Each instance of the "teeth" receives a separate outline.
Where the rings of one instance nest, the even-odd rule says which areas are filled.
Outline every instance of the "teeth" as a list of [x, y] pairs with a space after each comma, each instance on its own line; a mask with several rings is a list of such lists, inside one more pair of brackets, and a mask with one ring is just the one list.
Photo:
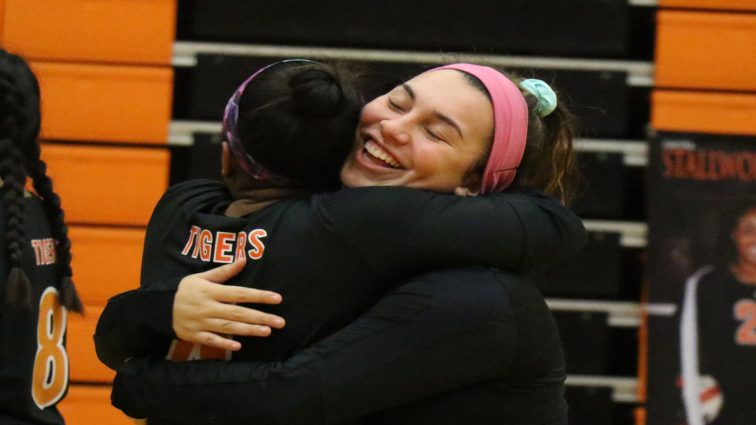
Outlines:
[[393, 168], [400, 168], [401, 166], [396, 160], [372, 141], [365, 142], [365, 149], [373, 156], [384, 161]]

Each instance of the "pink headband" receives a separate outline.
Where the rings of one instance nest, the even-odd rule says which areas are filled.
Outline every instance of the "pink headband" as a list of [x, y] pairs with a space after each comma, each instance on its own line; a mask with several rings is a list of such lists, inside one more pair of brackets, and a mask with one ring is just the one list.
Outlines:
[[528, 107], [519, 87], [500, 72], [490, 67], [463, 63], [458, 63], [439, 67], [432, 70], [452, 69], [468, 73], [477, 78], [486, 88], [492, 100], [494, 117], [494, 134], [492, 148], [484, 172], [481, 187], [481, 193], [486, 193], [502, 191], [508, 187], [515, 178], [516, 172], [524, 153], [526, 143], [528, 122]]

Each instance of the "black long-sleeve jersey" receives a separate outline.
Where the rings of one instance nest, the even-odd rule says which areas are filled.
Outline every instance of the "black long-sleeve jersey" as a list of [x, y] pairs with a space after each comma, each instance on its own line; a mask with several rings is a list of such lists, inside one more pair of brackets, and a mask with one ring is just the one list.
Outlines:
[[153, 359], [134, 359], [126, 363], [116, 377], [112, 403], [134, 416], [166, 416], [176, 418], [176, 423], [286, 425], [342, 424], [360, 417], [365, 425], [457, 425], [462, 424], [567, 425], [567, 409], [564, 399], [564, 360], [556, 324], [541, 295], [531, 282], [515, 274], [479, 268], [440, 271], [414, 278], [392, 290], [364, 315], [335, 334], [282, 362], [175, 362]]
[[[95, 340], [99, 359], [115, 370], [126, 358], [167, 353], [173, 336], [171, 321], [172, 304], [179, 278], [233, 261], [237, 255], [247, 255], [249, 264], [229, 283], [280, 292], [285, 302], [276, 306], [254, 306], [286, 318], [287, 326], [269, 338], [239, 338], [243, 349], [233, 355], [236, 360], [274, 360], [284, 358], [343, 327], [374, 303], [391, 285], [408, 276], [440, 268], [479, 265], [518, 270], [556, 261], [576, 252], [584, 244], [586, 235], [581, 220], [554, 200], [541, 195], [505, 194], [468, 198], [397, 187], [347, 189], [304, 199], [281, 201], [240, 219], [222, 215], [232, 199], [222, 183], [200, 180], [182, 183], [170, 189], [158, 203], [148, 226], [142, 263], [141, 290], [127, 292], [110, 300], [98, 324]], [[148, 338], [153, 330], [162, 339]]]
[[[0, 423], [10, 425], [48, 424], [53, 425], [63, 424], [64, 420], [56, 408], [57, 403], [66, 395], [68, 387], [68, 360], [65, 345], [67, 311], [60, 303], [56, 284], [60, 279], [60, 271], [56, 264], [55, 244], [48, 220], [39, 199], [30, 195], [24, 198], [24, 225], [26, 237], [22, 247], [24, 256], [22, 267], [32, 283], [31, 308], [18, 309], [7, 305], [3, 298], [0, 310]], [[5, 282], [9, 272], [6, 244], [2, 239], [6, 233], [5, 215], [0, 204], [0, 282]], [[0, 187], [0, 197], [6, 190]]]
[[[102, 316], [95, 337], [99, 356], [106, 364], [118, 370], [126, 358], [167, 353], [172, 335], [170, 313], [176, 286], [180, 277], [232, 261], [237, 255], [246, 255], [249, 262], [244, 271], [230, 282], [280, 292], [286, 300], [281, 305], [261, 307], [287, 318], [287, 328], [266, 339], [241, 338], [244, 348], [233, 356], [233, 361], [280, 360], [343, 327], [374, 303], [391, 286], [403, 278], [434, 269], [477, 264], [519, 270], [555, 261], [579, 250], [586, 236], [581, 221], [558, 203], [546, 197], [532, 194], [502, 194], [468, 199], [397, 187], [348, 189], [297, 200], [282, 201], [242, 218], [229, 218], [222, 214], [232, 200], [224, 186], [216, 182], [192, 181], [170, 189], [159, 203], [148, 228], [143, 261], [142, 288], [111, 299]], [[191, 350], [182, 349], [179, 357], [191, 357]], [[149, 335], [162, 337], [158, 343]]]
[[[687, 412], [699, 417], [695, 419], [689, 418], [688, 423], [706, 423], [714, 425], [743, 425], [756, 423], [756, 333], [756, 286], [740, 282], [725, 268], [716, 269], [709, 267], [702, 269], [687, 282], [681, 339], [683, 371], [683, 382], [694, 382], [695, 388], [687, 394], [682, 390]], [[691, 363], [691, 357], [697, 355], [697, 361]], [[705, 377], [695, 385], [699, 377]]]
[[540, 293], [531, 282], [515, 274], [479, 268], [439, 271], [414, 278], [392, 290], [364, 315], [335, 334], [282, 362], [174, 362], [152, 359], [134, 359], [126, 363], [116, 377], [112, 399], [115, 405], [134, 416], [171, 416], [175, 423], [285, 425], [363, 424], [368, 425], [497, 425], [566, 425], [567, 411], [564, 395], [564, 359], [555, 322]]

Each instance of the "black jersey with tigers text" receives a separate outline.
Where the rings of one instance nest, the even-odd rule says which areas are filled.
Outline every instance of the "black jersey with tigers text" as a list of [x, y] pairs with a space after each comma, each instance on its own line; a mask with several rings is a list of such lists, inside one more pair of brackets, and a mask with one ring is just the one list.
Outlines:
[[[557, 202], [543, 195], [514, 193], [468, 198], [397, 187], [375, 187], [350, 189], [298, 199], [280, 201], [241, 218], [224, 216], [224, 212], [232, 200], [224, 185], [210, 181], [191, 181], [171, 188], [158, 203], [147, 229], [140, 290], [127, 292], [110, 300], [99, 322], [95, 339], [100, 360], [117, 370], [126, 358], [150, 355], [181, 360], [216, 358], [268, 361], [283, 359], [343, 327], [371, 307], [391, 286], [406, 277], [433, 270], [472, 265], [522, 270], [556, 261], [575, 253], [585, 242], [585, 231], [580, 220]], [[170, 319], [173, 292], [180, 277], [231, 262], [240, 255], [248, 257], [245, 269], [227, 283], [279, 292], [284, 302], [275, 306], [253, 306], [286, 318], [286, 327], [267, 338], [238, 338], [243, 348], [231, 356], [173, 341]]]
[[[68, 388], [68, 377], [69, 367], [65, 344], [67, 312], [60, 302], [56, 285], [60, 278], [60, 272], [56, 262], [56, 250], [49, 223], [39, 199], [27, 194], [23, 201], [25, 238], [23, 245], [23, 269], [31, 281], [31, 308], [19, 309], [7, 305], [5, 299], [1, 299], [0, 318], [0, 423], [4, 425], [39, 424], [64, 424], [63, 419], [55, 406], [65, 396]], [[0, 204], [0, 285], [5, 285], [9, 271], [7, 247], [4, 239], [6, 232], [3, 208]], [[0, 188], [0, 196], [5, 190]]]
[[[179, 278], [233, 261], [239, 255], [247, 256], [247, 268], [227, 283], [280, 292], [284, 302], [274, 306], [254, 306], [285, 318], [288, 324], [271, 338], [238, 338], [244, 347], [233, 358], [261, 360], [281, 359], [344, 326], [374, 303], [393, 283], [412, 275], [436, 269], [475, 265], [521, 270], [551, 263], [575, 253], [585, 242], [586, 232], [579, 218], [554, 200], [539, 194], [495, 194], [490, 196], [467, 198], [398, 187], [374, 187], [350, 189], [298, 199], [281, 201], [239, 219], [223, 215], [232, 199], [224, 185], [215, 181], [194, 180], [172, 187], [158, 203], [149, 224], [144, 249], [140, 291], [131, 291], [111, 299], [102, 315], [95, 337], [99, 358], [114, 369], [126, 358], [166, 352], [170, 349], [172, 296]], [[162, 345], [138, 332], [150, 327], [163, 336]]]

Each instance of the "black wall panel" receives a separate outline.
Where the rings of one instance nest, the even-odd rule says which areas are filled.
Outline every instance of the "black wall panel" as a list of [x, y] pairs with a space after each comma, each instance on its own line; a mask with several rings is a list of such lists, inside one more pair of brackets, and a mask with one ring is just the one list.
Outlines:
[[[561, 92], [562, 99], [577, 116], [581, 134], [608, 137], [625, 136], [628, 130], [628, 92], [625, 84], [626, 74], [618, 72], [575, 71], [569, 70], [533, 70], [513, 69], [517, 73], [527, 77], [534, 76], [554, 84]], [[226, 102], [238, 85], [255, 70], [285, 57], [274, 57], [207, 55], [202, 54], [197, 57], [198, 65], [192, 69], [191, 76], [183, 74], [177, 82], [177, 93], [191, 93], [175, 97], [175, 112], [186, 111], [187, 115], [176, 119], [220, 120]], [[361, 73], [366, 99], [370, 99], [387, 91], [397, 84], [437, 65], [429, 64], [363, 61], [349, 61], [350, 65]]]
[[334, 46], [435, 51], [465, 51], [488, 53], [594, 56], [625, 56], [628, 52], [628, 35], [631, 18], [627, 0], [517, 0], [501, 1], [479, 0], [455, 1], [423, 0], [323, 0], [315, 2], [296, 0], [194, 0], [182, 2], [179, 38], [186, 39], [217, 40], [251, 43]]
[[577, 387], [568, 387], [566, 393], [566, 397], [569, 407], [569, 425], [611, 425], [615, 423], [614, 418], [614, 414], [611, 397], [613, 391], [609, 388]]
[[608, 354], [610, 338], [607, 322], [607, 314], [603, 313], [575, 312], [566, 312], [562, 311], [554, 313], [558, 325], [565, 355], [567, 374], [596, 375], [606, 374], [609, 369]]
[[616, 233], [602, 232], [590, 232], [587, 245], [578, 253], [572, 257], [547, 268], [531, 273], [544, 295], [553, 297], [592, 298], [604, 299], [616, 297], [620, 292], [622, 283], [621, 274], [622, 254], [620, 244], [620, 235]]
[[624, 186], [625, 171], [622, 154], [596, 153], [578, 153], [578, 165], [582, 179], [581, 188], [571, 207], [576, 213], [584, 217], [613, 218], [622, 217], [624, 210], [624, 199], [625, 195]]

